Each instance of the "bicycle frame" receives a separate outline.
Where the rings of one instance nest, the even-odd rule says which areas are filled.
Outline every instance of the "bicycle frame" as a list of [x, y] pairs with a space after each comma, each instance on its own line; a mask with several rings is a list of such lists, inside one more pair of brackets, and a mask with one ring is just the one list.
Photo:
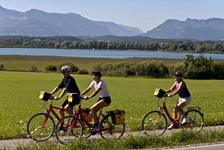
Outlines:
[[[78, 120], [80, 117], [83, 124], [84, 126], [84, 124], [88, 126], [86, 127], [90, 128], [88, 129], [92, 128], [93, 124], [88, 121], [87, 118], [85, 118], [84, 114], [81, 107], [81, 103], [82, 99], [81, 100], [77, 110], [76, 111], [74, 115], [76, 119], [73, 121], [72, 122], [68, 129], [68, 130], [72, 130], [72, 128], [77, 127], [76, 124], [77, 121], [75, 120]], [[101, 108], [98, 115], [98, 119], [100, 120], [106, 116], [102, 113], [102, 109]], [[104, 128], [100, 130], [95, 131], [97, 132], [95, 133], [100, 133], [102, 131], [109, 130], [109, 128]], [[109, 123], [111, 127], [112, 126], [111, 123], [106, 120], [104, 121], [107, 121], [108, 125]], [[91, 134], [88, 136], [87, 137], [91, 136]]]
[[[94, 125], [92, 124], [85, 118], [81, 108], [81, 103], [78, 107], [77, 111], [76, 111], [75, 115], [78, 119], [80, 117], [82, 119], [83, 123], [85, 123], [88, 127], [89, 128], [90, 128]], [[102, 109], [101, 109], [98, 115], [98, 118], [100, 121], [101, 117], [105, 117], [104, 116], [102, 112]]]
[[[51, 100], [51, 103], [48, 109], [46, 109], [46, 112], [47, 116], [50, 116], [50, 112], [51, 113], [55, 116], [58, 121], [60, 120], [60, 118], [57, 113], [56, 113], [54, 109], [60, 110], [64, 110], [64, 108], [60, 108], [60, 107], [53, 106], [53, 100]], [[46, 117], [42, 123], [41, 126], [43, 127], [47, 121], [48, 119], [48, 117]]]
[[[164, 109], [165, 113], [171, 122], [175, 124], [173, 125], [178, 125], [179, 126], [179, 122], [181, 118], [181, 114], [179, 112], [179, 114], [176, 121], [173, 119], [173, 116], [172, 118], [166, 106], [166, 97], [164, 97], [164, 99], [163, 103], [161, 107], [159, 107], [159, 110], [162, 114]], [[160, 100], [159, 98], [158, 102], [159, 100]], [[158, 103], [159, 106], [159, 102]], [[178, 121], [178, 124], [177, 123]]]

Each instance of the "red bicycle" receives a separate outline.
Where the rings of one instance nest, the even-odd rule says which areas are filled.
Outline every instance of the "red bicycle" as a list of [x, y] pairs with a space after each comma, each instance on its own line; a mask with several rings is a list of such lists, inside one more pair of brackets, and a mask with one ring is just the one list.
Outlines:
[[[90, 110], [87, 108], [81, 108], [81, 102], [83, 98], [81, 96], [80, 98], [80, 103], [74, 115], [70, 116], [66, 116], [59, 121], [56, 127], [56, 137], [59, 142], [63, 144], [67, 144], [69, 142], [74, 142], [75, 139], [77, 139], [81, 138], [83, 134], [84, 134], [88, 135], [84, 138], [87, 138], [98, 133], [99, 134], [104, 138], [113, 138], [120, 139], [123, 135], [125, 131], [124, 114], [125, 112], [121, 110], [109, 111], [105, 114], [102, 113], [102, 108], [100, 111], [98, 115], [99, 119], [101, 120], [99, 124], [99, 129], [94, 132], [89, 131], [91, 130], [84, 131], [87, 129], [91, 129], [93, 125], [92, 118], [92, 117], [89, 112]], [[72, 100], [72, 96], [69, 96], [68, 101], [71, 97]]]
[[[156, 89], [154, 93], [154, 95], [158, 97], [158, 104], [159, 110], [151, 111], [147, 113], [144, 117], [142, 121], [142, 130], [143, 130], [145, 134], [150, 135], [157, 136], [161, 135], [166, 131], [168, 123], [167, 122], [167, 116], [172, 123], [176, 124], [176, 122], [177, 120], [178, 123], [176, 128], [181, 127], [185, 129], [188, 129], [193, 132], [200, 132], [202, 129], [204, 125], [204, 121], [203, 114], [204, 113], [200, 112], [201, 107], [200, 106], [192, 107], [188, 107], [186, 113], [190, 119], [189, 120], [186, 124], [181, 124], [182, 118], [181, 114], [179, 114], [178, 118], [176, 121], [172, 118], [168, 111], [167, 107], [166, 106], [166, 98], [167, 96], [164, 91], [160, 89]], [[159, 101], [160, 101], [163, 96], [164, 98], [164, 100], [161, 106], [160, 105]], [[165, 114], [164, 112], [165, 110]]]
[[[50, 95], [52, 94], [42, 91], [41, 90], [39, 98], [44, 101], [45, 112], [42, 113], [38, 113], [31, 117], [28, 123], [27, 127], [28, 137], [32, 138], [35, 142], [36, 141], [40, 142], [48, 140], [53, 134], [55, 130], [55, 122], [51, 115], [52, 113], [59, 122], [60, 118], [58, 115], [58, 111], [56, 114], [55, 110], [63, 110], [63, 108], [53, 106], [53, 96]], [[51, 100], [49, 107], [48, 106], [48, 100]]]

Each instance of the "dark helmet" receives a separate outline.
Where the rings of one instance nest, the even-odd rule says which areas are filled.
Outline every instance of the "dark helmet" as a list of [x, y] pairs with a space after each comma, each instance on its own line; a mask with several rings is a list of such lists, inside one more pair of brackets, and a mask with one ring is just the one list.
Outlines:
[[182, 73], [178, 72], [176, 72], [173, 74], [176, 78], [178, 76], [179, 77], [183, 77]]

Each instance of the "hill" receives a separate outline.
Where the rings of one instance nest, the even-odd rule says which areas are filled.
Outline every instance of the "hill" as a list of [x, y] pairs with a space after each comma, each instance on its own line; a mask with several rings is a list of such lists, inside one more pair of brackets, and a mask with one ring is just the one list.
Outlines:
[[101, 36], [105, 35], [128, 36], [134, 36], [143, 33], [142, 31], [136, 28], [126, 26], [122, 25], [118, 25], [112, 22], [94, 21], [85, 18], [80, 15], [73, 13], [64, 14], [56, 13], [48, 13], [36, 9], [32, 9], [26, 12], [20, 12], [13, 10], [6, 9], [0, 6], [0, 36], [7, 35], [11, 35], [34, 36], [90, 36]]
[[224, 19], [218, 18], [213, 18], [204, 20], [190, 19], [189, 18], [184, 21], [182, 21], [171, 19], [166, 20], [166, 21], [157, 27], [152, 30], [151, 30], [144, 34], [142, 35], [148, 37], [160, 39], [162, 38], [169, 39], [187, 39], [191, 40], [193, 39], [203, 41], [211, 40], [212, 41], [223, 40], [224, 38]]

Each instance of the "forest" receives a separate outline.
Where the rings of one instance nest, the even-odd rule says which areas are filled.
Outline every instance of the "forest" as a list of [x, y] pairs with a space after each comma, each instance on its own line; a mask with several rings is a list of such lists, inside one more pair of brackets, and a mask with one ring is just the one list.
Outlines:
[[205, 53], [215, 53], [220, 54], [224, 53], [224, 41], [201, 41], [179, 40], [140, 40], [128, 40], [131, 38], [126, 37], [120, 38], [116, 37], [112, 39], [103, 37], [101, 38], [77, 37], [63, 36], [41, 37], [16, 36], [15, 36], [0, 36], [0, 48], [41, 48], [64, 49], [95, 49], [102, 50], [100, 49], [107, 50], [131, 50], [154, 51], [159, 51], [182, 52]]

